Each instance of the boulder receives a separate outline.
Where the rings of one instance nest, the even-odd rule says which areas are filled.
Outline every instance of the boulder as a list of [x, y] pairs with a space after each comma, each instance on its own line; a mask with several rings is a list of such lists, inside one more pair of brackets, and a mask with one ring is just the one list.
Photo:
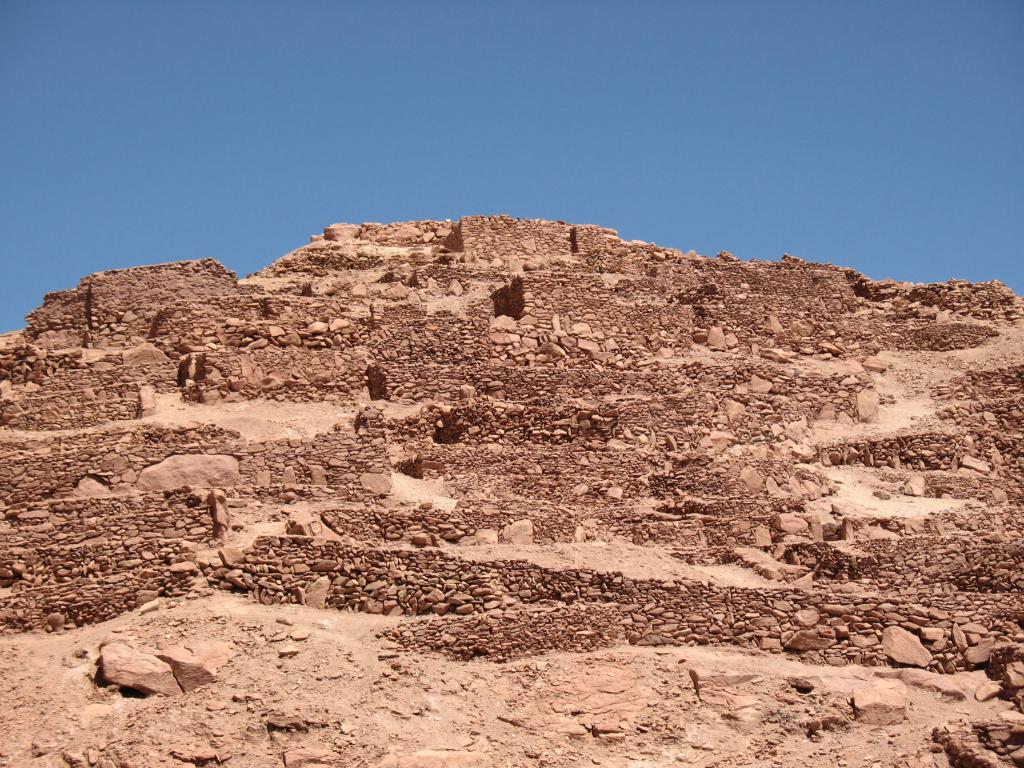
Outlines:
[[888, 364], [882, 360], [877, 356], [869, 356], [862, 361], [862, 365], [864, 369], [877, 373], [883, 373], [888, 369]]
[[718, 326], [713, 326], [709, 329], [708, 334], [707, 345], [712, 349], [723, 350], [727, 349], [727, 346], [725, 334], [722, 328]]
[[305, 601], [308, 606], [321, 609], [325, 608], [332, 584], [330, 577], [325, 575], [318, 578], [306, 587], [305, 592]]
[[915, 475], [905, 482], [902, 490], [904, 494], [916, 497], [924, 497], [926, 494], [926, 482], [924, 477], [920, 475]]
[[159, 364], [169, 362], [169, 358], [157, 347], [150, 343], [143, 343], [133, 347], [127, 348], [122, 351], [122, 363], [125, 365], [134, 365], [138, 366]]
[[964, 653], [964, 657], [967, 662], [973, 665], [982, 665], [988, 663], [994, 644], [994, 638], [984, 638], [975, 645], [968, 648]]
[[502, 529], [502, 538], [511, 543], [520, 545], [533, 544], [534, 528], [532, 521], [528, 519], [521, 519], [510, 523]]
[[932, 659], [931, 655], [916, 635], [899, 626], [893, 625], [885, 629], [882, 634], [882, 649], [886, 656], [897, 663], [926, 668]]
[[188, 692], [215, 681], [218, 669], [234, 655], [234, 647], [229, 643], [210, 640], [199, 640], [157, 651], [156, 657], [170, 666], [175, 679], [182, 690]]
[[104, 483], [92, 476], [87, 476], [80, 479], [76, 485], [74, 495], [78, 497], [103, 497], [112, 496], [113, 494], [109, 487]]
[[380, 473], [362, 473], [360, 476], [360, 482], [363, 488], [376, 495], [386, 495], [390, 493], [392, 486], [392, 480], [390, 474]]
[[103, 680], [109, 683], [132, 689], [144, 694], [177, 695], [182, 692], [170, 665], [154, 655], [136, 649], [122, 641], [113, 641], [102, 646], [100, 653], [100, 669]]
[[983, 474], [988, 474], [991, 470], [991, 466], [986, 462], [968, 455], [966, 455], [961, 458], [959, 463], [962, 468], [970, 469]]
[[150, 385], [141, 385], [138, 392], [139, 417], [143, 418], [154, 415], [157, 409], [156, 396], [156, 391], [154, 387]]
[[745, 465], [739, 474], [739, 478], [750, 491], [755, 493], [760, 491], [764, 488], [765, 478], [757, 469], [749, 465]]
[[853, 705], [856, 720], [867, 725], [898, 725], [906, 719], [908, 703], [906, 686], [898, 681], [890, 680], [882, 680], [858, 686], [853, 690]]
[[802, 629], [797, 631], [785, 642], [785, 648], [789, 650], [800, 651], [824, 650], [836, 644], [836, 639], [831, 628], [820, 628]]
[[227, 455], [181, 454], [171, 456], [158, 463], [147, 467], [141, 471], [136, 484], [139, 489], [147, 491], [155, 491], [170, 490], [185, 486], [204, 487], [230, 487], [240, 484], [239, 463], [235, 457]]
[[325, 227], [323, 236], [325, 240], [340, 242], [345, 242], [357, 238], [361, 228], [358, 224], [336, 223]]
[[877, 391], [865, 389], [857, 393], [856, 400], [858, 421], [865, 423], [874, 423], [878, 421], [879, 397]]

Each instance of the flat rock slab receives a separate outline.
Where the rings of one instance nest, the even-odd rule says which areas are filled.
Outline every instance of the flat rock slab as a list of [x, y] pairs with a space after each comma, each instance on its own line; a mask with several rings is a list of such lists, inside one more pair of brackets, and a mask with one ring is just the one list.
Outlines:
[[240, 484], [239, 463], [235, 457], [226, 455], [182, 454], [171, 456], [156, 464], [147, 467], [140, 472], [137, 483], [140, 489], [148, 491], [170, 490], [186, 486], [213, 488], [234, 486]]

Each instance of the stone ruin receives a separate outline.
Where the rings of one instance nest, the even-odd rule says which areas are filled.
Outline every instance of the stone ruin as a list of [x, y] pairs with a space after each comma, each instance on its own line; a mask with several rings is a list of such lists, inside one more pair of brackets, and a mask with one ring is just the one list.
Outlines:
[[[778, 262], [744, 262], [724, 252], [711, 259], [620, 237], [609, 228], [497, 216], [330, 227], [306, 244], [243, 281], [211, 259], [91, 274], [74, 289], [49, 294], [0, 352], [0, 622], [3, 632], [59, 631], [110, 619], [161, 596], [196, 597], [213, 588], [268, 605], [290, 603], [403, 618], [383, 635], [403, 651], [499, 661], [555, 650], [579, 652], [617, 645], [723, 645], [794, 655], [812, 664], [916, 667], [944, 673], [981, 668], [999, 683], [995, 695], [1024, 702], [1024, 432], [1024, 353], [1018, 345], [999, 367], [960, 367], [926, 393], [937, 406], [925, 424], [887, 427], [881, 415], [903, 407], [884, 382], [890, 354], [942, 367], [952, 352], [997, 344], [1022, 322], [1022, 301], [1000, 283], [909, 285], [785, 256]], [[564, 544], [613, 540], [662, 550], [686, 565], [747, 569], [758, 586], [626, 576], [614, 570], [545, 567], [524, 559], [482, 559], [471, 554], [484, 544]], [[215, 414], [234, 403], [276, 407], [319, 405], [322, 422], [305, 437], [255, 436], [219, 424]], [[873, 516], [842, 501], [836, 471], [866, 472], [903, 496], [951, 503], [925, 516]], [[993, 725], [977, 724], [961, 732], [937, 731], [935, 738], [955, 766], [1003, 765], [1022, 737]], [[281, 522], [281, 532], [236, 547], [237, 520], [255, 510]], [[445, 503], [402, 496], [396, 484], [443, 486]], [[185, 422], [163, 418], [173, 401], [188, 409]], [[297, 506], [316, 511], [311, 520], [289, 514]]]

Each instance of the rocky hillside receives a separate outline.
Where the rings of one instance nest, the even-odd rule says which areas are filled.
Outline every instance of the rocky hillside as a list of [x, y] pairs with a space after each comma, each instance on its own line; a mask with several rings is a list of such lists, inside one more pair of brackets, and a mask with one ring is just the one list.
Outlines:
[[596, 226], [485, 215], [457, 220], [331, 225], [308, 243], [243, 281], [211, 259], [94, 273], [73, 289], [48, 294], [23, 331], [0, 338], [0, 681], [8, 708], [0, 724], [0, 765], [120, 768], [162, 766], [449, 768], [477, 766], [909, 766], [925, 768], [1024, 766], [1024, 303], [1001, 283], [905, 284], [785, 256], [778, 262], [742, 261], [725, 252], [711, 258], [633, 240]]

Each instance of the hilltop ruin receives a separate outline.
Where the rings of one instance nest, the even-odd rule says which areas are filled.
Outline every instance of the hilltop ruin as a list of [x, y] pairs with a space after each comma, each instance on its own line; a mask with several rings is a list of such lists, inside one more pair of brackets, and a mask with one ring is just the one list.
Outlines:
[[[260, 717], [261, 737], [231, 739], [184, 726], [189, 749], [157, 737], [113, 739], [124, 725], [89, 725], [85, 736], [53, 735], [42, 752], [25, 734], [0, 725], [0, 765], [436, 766], [626, 764], [765, 765], [855, 765], [856, 728], [893, 728], [900, 742], [865, 747], [864, 757], [920, 767], [1024, 765], [1024, 302], [1001, 283], [901, 284], [787, 256], [776, 262], [743, 261], [725, 252], [711, 258], [620, 237], [604, 227], [498, 216], [466, 216], [457, 221], [339, 224], [242, 281], [213, 259], [99, 272], [47, 297], [0, 349], [0, 629], [14, 656], [37, 643], [115, 634], [78, 657], [98, 678], [78, 696], [149, 695], [130, 716], [149, 727], [189, 696], [201, 696], [254, 653], [259, 616], [335, 622], [356, 613], [373, 617], [360, 641], [395, 680], [421, 669], [482, 680], [508, 667], [540, 681], [547, 663], [608, 672], [714, 650], [770, 671], [743, 676], [678, 666], [671, 694], [634, 681], [627, 700], [606, 711], [554, 707], [556, 722], [505, 713], [481, 726], [453, 725], [466, 744], [418, 749], [300, 719], [285, 727], [246, 697], [215, 711], [224, 733]], [[714, 739], [736, 738], [739, 746], [701, 747], [655, 714], [681, 696], [687, 710], [712, 712]], [[192, 611], [244, 605], [263, 613], [225, 622]], [[801, 664], [808, 690], [772, 664]], [[938, 712], [952, 701], [969, 710], [960, 720]], [[930, 716], [924, 695], [944, 703]]]

